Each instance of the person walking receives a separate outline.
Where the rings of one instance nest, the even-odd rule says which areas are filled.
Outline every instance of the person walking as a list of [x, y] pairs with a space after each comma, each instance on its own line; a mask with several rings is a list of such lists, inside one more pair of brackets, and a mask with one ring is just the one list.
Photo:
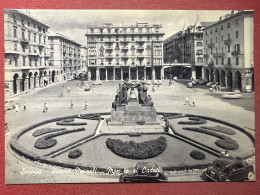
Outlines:
[[195, 107], [195, 99], [193, 97], [192, 102], [193, 107]]
[[87, 110], [88, 103], [85, 101], [85, 106], [84, 110]]
[[25, 112], [26, 110], [26, 104], [25, 103], [23, 104], [24, 110]]
[[68, 90], [69, 93], [71, 91], [70, 88], [70, 87], [67, 88]]
[[188, 104], [189, 105], [190, 105], [189, 98], [190, 97], [186, 97], [185, 100], [185, 104], [184, 105]]
[[16, 102], [15, 107], [16, 112], [19, 112], [19, 106]]
[[155, 86], [153, 86], [152, 91], [155, 92]]
[[46, 103], [45, 102], [43, 107], [44, 107], [43, 111], [44, 113], [47, 112], [46, 109]]
[[71, 108], [72, 110], [73, 107], [73, 103], [71, 99], [70, 109]]

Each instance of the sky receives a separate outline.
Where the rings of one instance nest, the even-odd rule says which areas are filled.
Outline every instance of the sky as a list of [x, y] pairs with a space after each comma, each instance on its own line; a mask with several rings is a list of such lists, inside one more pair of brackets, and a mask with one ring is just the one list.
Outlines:
[[165, 33], [164, 38], [165, 39], [176, 33], [186, 27], [190, 25], [194, 25], [198, 14], [200, 21], [210, 21], [208, 22], [218, 21], [219, 17], [227, 14], [231, 12], [231, 10], [223, 10], [219, 11], [213, 10], [146, 10], [45, 10], [23, 10], [33, 17], [46, 24], [50, 27], [49, 31], [62, 34], [82, 45], [86, 45], [86, 39], [85, 32], [86, 34], [87, 25], [97, 25], [105, 23], [112, 23], [115, 25], [132, 25], [137, 23], [135, 22], [146, 22], [150, 24], [162, 24], [163, 27], [162, 30]]

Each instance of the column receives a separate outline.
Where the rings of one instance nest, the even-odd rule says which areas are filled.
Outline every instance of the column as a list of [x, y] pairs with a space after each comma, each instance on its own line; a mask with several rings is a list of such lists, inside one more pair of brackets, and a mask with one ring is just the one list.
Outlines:
[[99, 81], [100, 80], [100, 76], [99, 78], [100, 74], [100, 71], [98, 67], [97, 66], [96, 73], [96, 80]]
[[88, 70], [88, 81], [92, 80], [91, 79], [91, 72], [92, 71]]
[[29, 80], [29, 77], [27, 76], [24, 80], [24, 91], [28, 91], [29, 89], [29, 85], [28, 87], [29, 82], [28, 84]]
[[34, 89], [34, 76], [31, 76], [30, 79], [30, 88], [33, 89]]
[[123, 68], [121, 66], [121, 81], [123, 81]]
[[136, 80], [139, 80], [139, 76], [138, 67], [136, 67]]
[[35, 76], [35, 87], [38, 88], [39, 86], [39, 76], [37, 76], [39, 75]]
[[202, 79], [205, 79], [205, 71], [203, 66], [202, 68], [202, 73], [201, 71]]
[[107, 81], [108, 80], [107, 75], [108, 75], [107, 72], [107, 68], [105, 68], [105, 72], [106, 78], [105, 80]]
[[152, 67], [152, 80], [155, 80], [155, 67]]
[[146, 67], [144, 67], [144, 80], [146, 80]]
[[21, 90], [21, 78], [17, 78], [16, 81], [17, 90], [17, 94], [20, 94]]
[[164, 69], [165, 68], [161, 67], [161, 80], [164, 80]]
[[233, 74], [232, 72], [232, 91], [233, 91], [237, 89], [237, 84], [236, 80], [235, 73]]
[[113, 67], [113, 81], [115, 81], [115, 67]]
[[130, 81], [131, 80], [130, 73], [130, 68], [129, 66], [128, 73], [128, 80]]
[[192, 73], [192, 78], [195, 79], [196, 79], [196, 68], [193, 64], [191, 69]]

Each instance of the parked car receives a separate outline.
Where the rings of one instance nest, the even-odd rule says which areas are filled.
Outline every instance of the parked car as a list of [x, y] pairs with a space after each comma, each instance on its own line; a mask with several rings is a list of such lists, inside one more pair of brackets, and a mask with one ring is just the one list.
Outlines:
[[247, 179], [252, 180], [254, 177], [254, 173], [253, 166], [247, 163], [241, 159], [240, 158], [228, 157], [222, 156], [224, 157], [220, 157], [213, 162], [207, 169], [205, 173], [208, 178], [214, 181], [239, 181]]
[[240, 91], [236, 91], [232, 92], [227, 92], [223, 93], [222, 98], [227, 99], [238, 99], [242, 97], [242, 93], [241, 95]]
[[120, 177], [119, 182], [165, 182], [167, 181], [167, 177], [165, 175], [163, 170], [157, 164], [149, 162], [138, 162], [135, 167], [132, 167], [124, 170], [124, 172]]

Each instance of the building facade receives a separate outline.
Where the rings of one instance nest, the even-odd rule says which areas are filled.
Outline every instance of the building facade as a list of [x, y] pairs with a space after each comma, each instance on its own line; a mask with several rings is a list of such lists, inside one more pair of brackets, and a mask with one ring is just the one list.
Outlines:
[[205, 72], [204, 77], [207, 80], [216, 82], [229, 91], [239, 90], [245, 92], [250, 92], [254, 90], [254, 79], [253, 36], [253, 11], [232, 11], [230, 14], [220, 17], [219, 21], [209, 26], [203, 30], [204, 50], [204, 68]]
[[50, 35], [48, 36], [50, 48], [50, 65], [54, 67], [56, 72], [57, 72], [57, 77], [59, 81], [68, 80], [70, 80], [74, 78], [78, 78], [80, 73], [82, 73], [81, 56], [80, 57], [81, 49], [81, 45], [61, 34], [57, 33], [50, 33]]
[[87, 39], [88, 57], [88, 79], [93, 80], [127, 80], [125, 79], [134, 80], [149, 80], [162, 79], [163, 75], [162, 71], [163, 51], [163, 32], [161, 32], [162, 26], [160, 25], [150, 25], [146, 23], [136, 23], [136, 25], [120, 26], [114, 26], [111, 24], [98, 25], [88, 26], [86, 35]]
[[49, 66], [49, 60], [48, 35], [48, 31], [49, 27], [41, 22], [31, 17], [27, 14], [17, 10], [10, 10], [6, 9], [4, 12], [4, 22], [5, 46], [4, 44], [5, 52], [5, 92], [6, 96], [10, 96], [31, 90], [35, 88], [41, 87], [55, 81], [54, 76], [52, 73], [52, 67]]
[[190, 79], [191, 77], [195, 79], [201, 78], [203, 74], [203, 51], [204, 47], [203, 42], [203, 28], [213, 23], [211, 22], [201, 22], [197, 19], [194, 25], [189, 26], [184, 30], [177, 33], [173, 35], [164, 41], [164, 63], [169, 63], [172, 68], [165, 69], [165, 75], [167, 78], [169, 74], [178, 77], [183, 78]]
[[86, 81], [88, 78], [88, 52], [87, 47], [83, 46], [82, 45], [80, 50], [81, 56], [81, 62], [82, 72], [79, 76], [81, 77], [79, 78], [84, 78]]

